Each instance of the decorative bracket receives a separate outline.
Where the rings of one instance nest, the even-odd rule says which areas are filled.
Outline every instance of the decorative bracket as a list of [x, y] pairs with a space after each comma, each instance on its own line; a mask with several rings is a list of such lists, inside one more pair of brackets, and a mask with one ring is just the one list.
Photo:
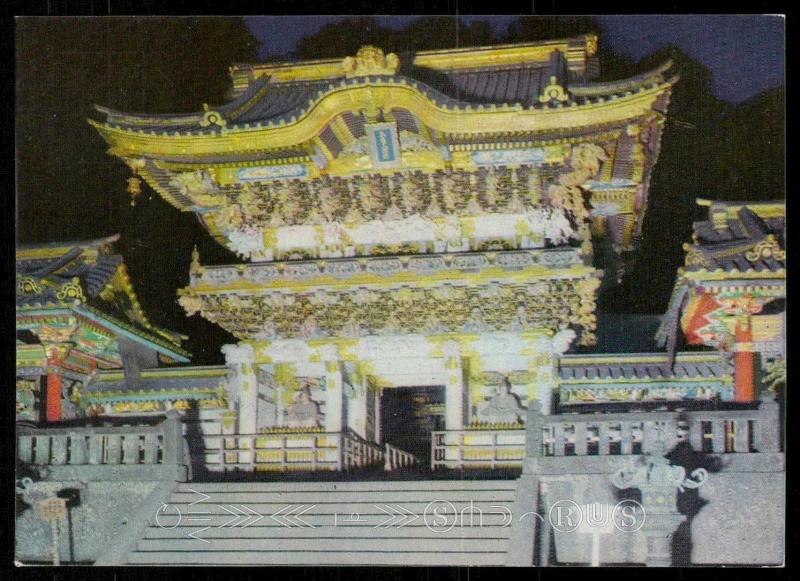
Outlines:
[[545, 86], [539, 98], [539, 103], [548, 103], [554, 101], [563, 103], [569, 100], [569, 96], [564, 87], [560, 85], [556, 76], [551, 76], [549, 85]]

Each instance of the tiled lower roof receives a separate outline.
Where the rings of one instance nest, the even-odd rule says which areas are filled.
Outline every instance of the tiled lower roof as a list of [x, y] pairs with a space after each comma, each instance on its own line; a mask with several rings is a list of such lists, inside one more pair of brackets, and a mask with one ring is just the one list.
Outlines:
[[688, 261], [685, 270], [689, 271], [702, 269], [711, 271], [720, 270], [728, 272], [745, 272], [749, 271], [764, 272], [774, 272], [785, 269], [785, 257], [780, 254], [757, 252], [757, 245], [766, 243], [771, 236], [781, 249], [785, 248], [784, 234], [785, 226], [785, 218], [762, 218], [745, 205], [738, 212], [738, 216], [734, 219], [728, 218], [726, 224], [716, 224], [711, 220], [694, 223], [694, 238], [696, 242], [688, 247], [689, 252], [694, 252], [702, 257], [702, 261]]
[[724, 357], [716, 353], [703, 354], [695, 353], [679, 353], [671, 366], [666, 352], [657, 354], [628, 354], [606, 355], [568, 355], [561, 358], [559, 365], [559, 376], [562, 381], [589, 381], [615, 379], [626, 380], [634, 379], [649, 380], [676, 380], [698, 378], [720, 379], [732, 374], [732, 364]]

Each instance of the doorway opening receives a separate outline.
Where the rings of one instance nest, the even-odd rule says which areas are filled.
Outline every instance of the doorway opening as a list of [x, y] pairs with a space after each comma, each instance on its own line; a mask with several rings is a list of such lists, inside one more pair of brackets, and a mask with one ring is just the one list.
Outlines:
[[445, 386], [413, 386], [383, 389], [381, 398], [380, 415], [382, 441], [414, 455], [422, 467], [430, 467], [431, 443], [431, 432], [445, 429]]

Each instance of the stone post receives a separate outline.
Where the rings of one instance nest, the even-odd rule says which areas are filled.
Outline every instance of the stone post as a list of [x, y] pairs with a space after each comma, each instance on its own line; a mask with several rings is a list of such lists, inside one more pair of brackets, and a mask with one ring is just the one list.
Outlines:
[[651, 567], [670, 567], [672, 563], [672, 538], [679, 525], [686, 520], [686, 516], [677, 512], [676, 504], [677, 496], [677, 489], [673, 486], [649, 486], [642, 490], [642, 504], [644, 508], [645, 520], [641, 530], [646, 538], [647, 546], [646, 566]]
[[768, 453], [777, 453], [781, 451], [782, 444], [781, 431], [781, 418], [780, 405], [776, 400], [774, 394], [766, 394], [759, 403], [758, 414], [758, 419], [756, 443], [756, 447], [759, 452]]
[[448, 341], [443, 346], [447, 382], [445, 390], [445, 424], [447, 430], [461, 430], [464, 426], [464, 411], [465, 391], [463, 367], [463, 362], [459, 343], [455, 341]]
[[536, 459], [542, 457], [543, 443], [543, 431], [544, 425], [540, 402], [537, 400], [531, 400], [528, 405], [526, 427], [525, 458], [523, 469], [523, 473], [533, 473], [537, 472], [535, 465]]
[[[536, 564], [535, 548], [539, 537], [539, 554], [543, 551], [549, 552], [544, 539], [549, 539], [549, 530], [544, 522], [540, 522], [536, 515], [542, 511], [539, 500], [541, 484], [539, 478], [540, 470], [539, 459], [542, 454], [542, 441], [543, 419], [538, 399], [529, 400], [527, 412], [525, 455], [522, 474], [517, 481], [513, 513], [515, 517], [511, 524], [511, 532], [509, 542], [509, 549], [506, 559], [506, 566], [531, 566]], [[539, 557], [539, 566], [546, 566]]]
[[177, 410], [171, 410], [166, 413], [166, 418], [163, 424], [164, 451], [163, 462], [168, 465], [174, 465], [176, 468], [176, 480], [180, 482], [185, 482], [188, 478], [188, 472], [191, 464], [186, 454], [187, 450], [184, 444], [180, 414]]
[[695, 469], [688, 477], [683, 467], [671, 465], [662, 454], [668, 449], [663, 442], [655, 442], [655, 452], [645, 456], [647, 463], [632, 463], [614, 473], [611, 478], [612, 485], [620, 489], [635, 488], [641, 491], [642, 505], [644, 520], [641, 529], [647, 540], [646, 565], [654, 567], [669, 567], [672, 563], [672, 538], [679, 525], [686, 520], [686, 516], [677, 511], [677, 490], [700, 487], [708, 477], [708, 472], [702, 468]]

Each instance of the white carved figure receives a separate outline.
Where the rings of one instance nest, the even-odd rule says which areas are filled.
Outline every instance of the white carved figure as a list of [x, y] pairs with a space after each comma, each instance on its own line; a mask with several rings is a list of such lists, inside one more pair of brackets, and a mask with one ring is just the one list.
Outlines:
[[319, 426], [319, 405], [311, 399], [311, 393], [309, 387], [305, 386], [300, 392], [296, 401], [290, 407], [288, 411], [288, 423], [289, 427], [302, 428], [313, 428]]
[[242, 257], [248, 258], [255, 254], [259, 254], [265, 250], [263, 242], [263, 236], [260, 231], [254, 228], [249, 228], [240, 230], [233, 230], [228, 234], [230, 241], [232, 250]]
[[552, 339], [553, 351], [556, 353], [562, 354], [566, 352], [576, 337], [575, 331], [571, 329], [564, 329], [557, 332]]
[[517, 306], [514, 317], [512, 319], [510, 326], [511, 330], [516, 331], [520, 331], [528, 328], [529, 324], [530, 324], [527, 310], [524, 305], [521, 304]]
[[482, 331], [487, 327], [481, 310], [477, 307], [473, 307], [471, 310], [470, 315], [464, 326], [464, 330], [468, 332], [478, 332]]
[[222, 351], [229, 366], [245, 363], [252, 363], [254, 360], [255, 354], [252, 346], [246, 343], [240, 344], [227, 344], [222, 347]]
[[515, 423], [521, 421], [523, 409], [517, 396], [511, 392], [511, 384], [508, 377], [503, 377], [498, 393], [478, 408], [478, 419], [491, 423]]

